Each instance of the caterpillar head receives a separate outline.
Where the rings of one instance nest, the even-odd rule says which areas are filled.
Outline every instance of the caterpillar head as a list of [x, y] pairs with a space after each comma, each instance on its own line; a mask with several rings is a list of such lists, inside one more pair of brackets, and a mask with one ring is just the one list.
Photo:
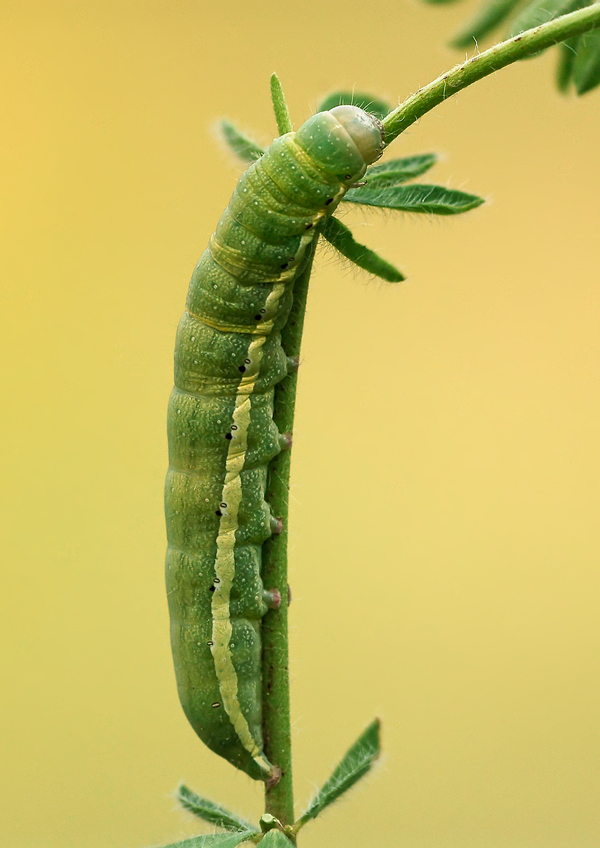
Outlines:
[[317, 113], [309, 119], [300, 127], [295, 136], [296, 142], [327, 172], [337, 175], [345, 181], [358, 179], [365, 173], [366, 167], [380, 157], [384, 146], [382, 124], [376, 117], [355, 106], [341, 105], [329, 111]]
[[384, 138], [383, 127], [379, 119], [358, 107], [350, 105], [340, 105], [329, 111], [346, 131], [356, 146], [366, 164], [371, 164], [381, 156], [384, 145]]

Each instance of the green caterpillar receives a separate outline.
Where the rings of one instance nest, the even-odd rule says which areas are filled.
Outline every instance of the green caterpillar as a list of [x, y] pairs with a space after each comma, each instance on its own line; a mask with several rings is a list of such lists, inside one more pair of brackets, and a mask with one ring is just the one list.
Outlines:
[[265, 501], [268, 462], [292, 443], [290, 434], [279, 434], [273, 420], [274, 387], [294, 366], [281, 346], [280, 330], [285, 326], [292, 305], [294, 284], [307, 263], [320, 222], [327, 221], [348, 190], [382, 153], [383, 133], [379, 119], [355, 106], [343, 105], [314, 115], [297, 131], [284, 134], [242, 175], [230, 202], [192, 276], [185, 311], [178, 329], [175, 353], [175, 383], [168, 409], [169, 459], [165, 495], [168, 542], [166, 576], [171, 622], [171, 639], [179, 696], [185, 713], [196, 733], [210, 748], [253, 778], [273, 782], [278, 779], [278, 769], [264, 755], [261, 725], [261, 620], [269, 606], [277, 606], [281, 597], [276, 590], [266, 592], [261, 579], [261, 547], [282, 526]]

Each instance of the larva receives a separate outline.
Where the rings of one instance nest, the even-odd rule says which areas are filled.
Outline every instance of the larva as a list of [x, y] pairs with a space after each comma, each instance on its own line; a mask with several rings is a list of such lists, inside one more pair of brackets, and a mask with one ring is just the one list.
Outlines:
[[380, 155], [384, 143], [379, 119], [354, 106], [340, 106], [310, 117], [297, 132], [283, 135], [243, 174], [209, 244], [194, 271], [175, 347], [175, 383], [168, 409], [169, 462], [165, 491], [168, 544], [166, 576], [171, 622], [171, 639], [179, 696], [186, 715], [198, 736], [214, 751], [254, 778], [273, 782], [278, 770], [264, 756], [261, 726], [261, 619], [269, 605], [277, 604], [277, 591], [266, 593], [261, 580], [261, 547], [279, 527], [265, 500], [268, 463], [289, 444], [289, 438], [278, 432], [273, 421], [273, 387], [287, 375], [290, 364], [281, 345], [280, 330], [285, 326], [293, 302], [294, 284], [306, 262], [320, 222], [331, 215], [349, 188]]

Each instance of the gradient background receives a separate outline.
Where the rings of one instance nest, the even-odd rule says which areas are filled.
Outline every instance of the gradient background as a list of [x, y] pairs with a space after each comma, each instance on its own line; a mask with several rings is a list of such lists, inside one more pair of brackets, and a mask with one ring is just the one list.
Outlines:
[[[578, 101], [553, 90], [554, 55], [499, 73], [450, 100], [396, 141], [389, 156], [439, 150], [446, 155], [430, 180], [482, 194], [492, 202], [455, 220], [347, 211], [355, 235], [401, 266], [410, 279], [396, 288], [370, 280], [323, 249], [315, 266], [303, 353], [292, 490], [291, 633], [296, 794], [299, 808], [374, 714], [382, 717], [385, 757], [376, 775], [302, 833], [302, 848], [396, 846], [415, 848], [582, 848], [597, 846], [600, 826], [599, 649], [600, 284], [598, 273], [600, 90]], [[262, 789], [205, 748], [189, 728], [177, 701], [170, 654], [163, 572], [162, 484], [166, 466], [165, 409], [172, 382], [172, 346], [190, 275], [242, 170], [215, 144], [211, 126], [225, 114], [266, 143], [276, 134], [268, 94], [269, 74], [278, 70], [297, 127], [323, 94], [340, 86], [355, 86], [397, 102], [461, 58], [442, 45], [470, 8], [431, 9], [409, 0], [266, 2], [165, 0], [74, 3], [4, 3], [1, 18], [2, 226], [1, 427], [2, 603], [2, 843], [17, 848], [144, 848], [208, 830], [177, 810], [171, 794], [179, 780], [255, 819], [261, 813]]]

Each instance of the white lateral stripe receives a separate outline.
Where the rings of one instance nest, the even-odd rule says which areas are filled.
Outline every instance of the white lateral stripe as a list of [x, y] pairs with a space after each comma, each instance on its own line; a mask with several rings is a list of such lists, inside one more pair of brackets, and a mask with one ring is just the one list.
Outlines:
[[[272, 769], [252, 735], [238, 698], [238, 681], [230, 646], [232, 631], [230, 611], [230, 595], [235, 573], [235, 548], [239, 509], [242, 497], [241, 473], [246, 457], [248, 431], [250, 425], [251, 397], [256, 385], [262, 359], [262, 349], [267, 337], [263, 335], [252, 340], [248, 349], [248, 357], [251, 361], [251, 365], [240, 381], [236, 397], [232, 423], [237, 426], [236, 437], [230, 441], [225, 468], [225, 478], [222, 493], [222, 511], [216, 543], [215, 574], [220, 581], [213, 595], [211, 608], [213, 625], [211, 650], [224, 708], [242, 744], [262, 770], [271, 773]], [[284, 282], [274, 285], [266, 301], [266, 307], [275, 308], [285, 288]]]

